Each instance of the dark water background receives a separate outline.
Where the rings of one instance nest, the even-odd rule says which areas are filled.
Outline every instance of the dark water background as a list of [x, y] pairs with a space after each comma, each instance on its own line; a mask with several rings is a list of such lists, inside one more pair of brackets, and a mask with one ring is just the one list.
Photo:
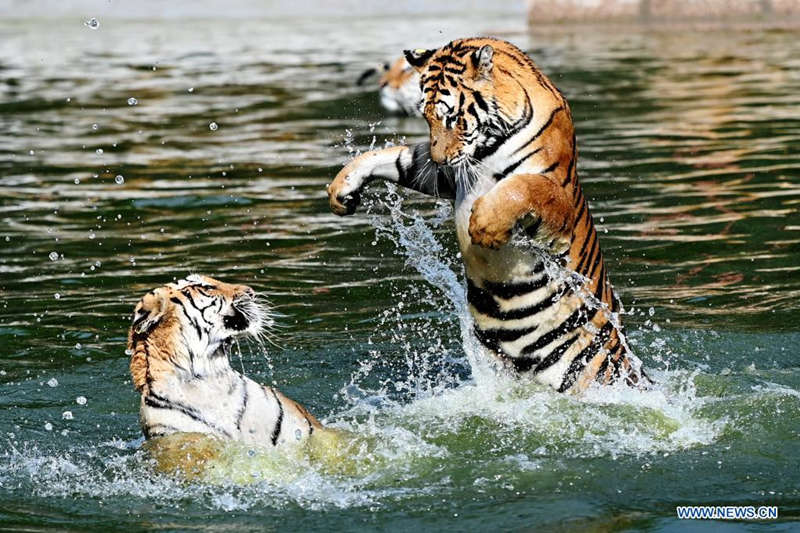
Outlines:
[[[73, 19], [0, 21], [0, 528], [373, 530], [386, 529], [684, 530], [674, 506], [689, 504], [779, 505], [780, 523], [691, 524], [697, 529], [791, 529], [800, 523], [800, 371], [798, 367], [800, 263], [800, 40], [790, 31], [569, 31], [529, 34], [519, 20], [480, 15], [466, 17], [128, 21], [108, 19], [96, 31]], [[481, 33], [499, 34], [526, 49], [572, 103], [580, 149], [579, 172], [591, 204], [611, 276], [631, 314], [625, 318], [634, 347], [660, 384], [650, 393], [611, 389], [572, 399], [536, 387], [508, 390], [505, 384], [473, 379], [461, 337], [460, 268], [446, 204], [374, 186], [369, 211], [344, 220], [329, 213], [323, 187], [355, 149], [423, 138], [428, 129], [418, 120], [383, 117], [373, 90], [353, 85], [361, 70], [408, 47], [435, 46], [457, 37]], [[312, 465], [238, 464], [255, 483], [185, 484], [151, 473], [139, 445], [138, 397], [129, 381], [124, 344], [132, 308], [143, 292], [192, 271], [247, 284], [270, 296], [284, 317], [276, 348], [243, 347], [240, 365], [257, 380], [273, 382], [329, 423], [374, 436], [381, 444], [357, 458], [353, 471], [332, 473]]]

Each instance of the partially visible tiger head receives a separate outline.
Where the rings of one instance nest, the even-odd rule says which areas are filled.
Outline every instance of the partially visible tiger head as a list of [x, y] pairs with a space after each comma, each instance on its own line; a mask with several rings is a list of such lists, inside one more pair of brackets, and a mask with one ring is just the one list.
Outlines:
[[184, 279], [150, 291], [136, 305], [128, 337], [128, 349], [131, 356], [130, 368], [136, 390], [142, 390], [154, 377], [152, 373], [181, 370], [196, 376], [227, 366], [230, 346], [237, 337], [258, 335], [268, 316], [266, 307], [258, 301], [255, 292], [249, 286], [228, 284], [203, 275], [191, 275]]
[[434, 162], [454, 166], [467, 162], [474, 157], [480, 157], [482, 151], [490, 148], [527, 123], [534, 113], [533, 104], [543, 110], [556, 106], [560, 96], [524, 52], [508, 42], [489, 38], [457, 39], [438, 49], [418, 49], [404, 51], [407, 61], [420, 73], [423, 96], [423, 114], [430, 127], [431, 155]]
[[380, 101], [382, 106], [389, 111], [397, 113], [403, 113], [409, 115], [421, 115], [420, 107], [421, 95], [418, 72], [407, 62], [405, 58], [401, 57], [391, 64], [385, 64], [383, 73], [379, 80]]

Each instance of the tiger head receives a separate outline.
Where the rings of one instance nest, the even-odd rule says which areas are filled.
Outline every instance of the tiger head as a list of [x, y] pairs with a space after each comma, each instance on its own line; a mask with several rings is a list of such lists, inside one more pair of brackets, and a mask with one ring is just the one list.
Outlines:
[[505, 137], [527, 124], [533, 113], [531, 100], [548, 107], [547, 95], [529, 94], [539, 88], [532, 62], [520, 49], [507, 42], [488, 38], [457, 39], [438, 49], [418, 49], [404, 51], [407, 61], [420, 73], [423, 96], [423, 114], [430, 127], [431, 157], [435, 163], [456, 166], [470, 162], [472, 158], [480, 158], [481, 152], [490, 149]]
[[385, 63], [383, 73], [379, 79], [379, 90], [381, 105], [386, 109], [392, 112], [416, 115], [420, 114], [419, 106], [421, 98], [421, 93], [419, 85], [419, 73], [402, 57], [391, 64]]
[[249, 286], [228, 284], [203, 275], [191, 275], [184, 279], [150, 291], [136, 305], [128, 338], [128, 349], [131, 356], [130, 365], [135, 387], [139, 390], [148, 385], [155, 372], [169, 372], [184, 371], [193, 376], [204, 375], [227, 366], [230, 347], [236, 337], [257, 336], [268, 319], [267, 309], [257, 299], [255, 292]]

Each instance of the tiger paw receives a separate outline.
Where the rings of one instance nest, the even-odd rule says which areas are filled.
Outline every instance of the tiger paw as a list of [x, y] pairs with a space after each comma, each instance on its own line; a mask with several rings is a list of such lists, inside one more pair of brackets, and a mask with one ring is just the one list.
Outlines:
[[515, 220], [510, 220], [505, 216], [483, 197], [479, 197], [473, 205], [469, 222], [469, 226], [468, 230], [473, 244], [487, 248], [497, 249], [506, 244], [510, 239]]
[[550, 252], [555, 254], [559, 254], [569, 249], [571, 243], [570, 234], [565, 232], [563, 228], [566, 224], [556, 230], [549, 224], [544, 221], [541, 216], [530, 213], [520, 219], [520, 227], [525, 236], [535, 245], [541, 247]]
[[358, 188], [352, 186], [348, 178], [347, 167], [344, 168], [336, 177], [326, 189], [329, 197], [329, 204], [332, 211], [339, 216], [344, 216], [353, 214], [360, 203], [361, 198]]

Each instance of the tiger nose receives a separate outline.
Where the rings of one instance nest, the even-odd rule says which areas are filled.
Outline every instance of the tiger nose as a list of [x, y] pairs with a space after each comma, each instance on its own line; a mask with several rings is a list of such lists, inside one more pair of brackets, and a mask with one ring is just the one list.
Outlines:
[[444, 146], [444, 143], [438, 137], [432, 136], [431, 139], [431, 158], [435, 163], [440, 164], [445, 163], [446, 157]]

